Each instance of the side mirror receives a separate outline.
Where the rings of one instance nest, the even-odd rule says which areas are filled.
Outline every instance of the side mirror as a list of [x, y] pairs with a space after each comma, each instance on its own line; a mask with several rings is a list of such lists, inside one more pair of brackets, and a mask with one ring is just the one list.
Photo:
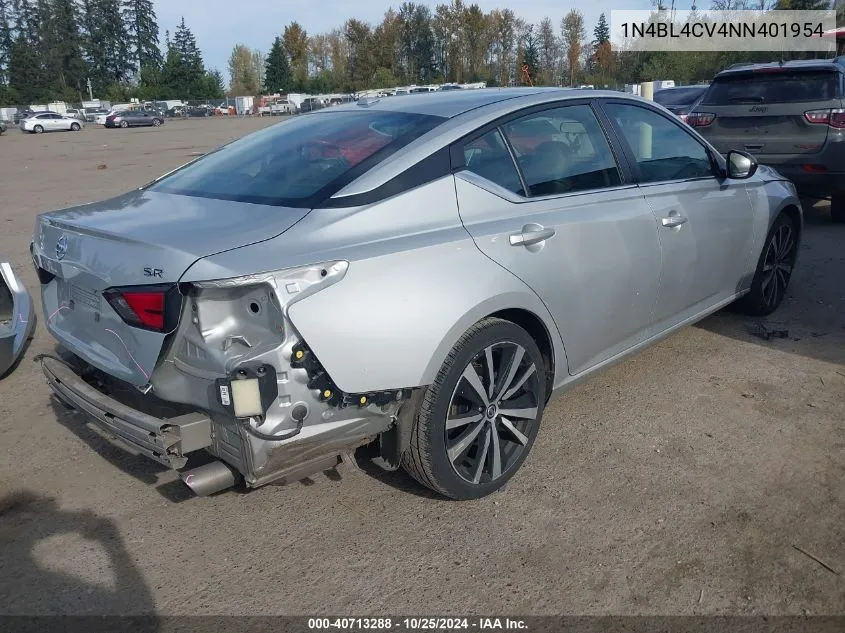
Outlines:
[[758, 165], [756, 159], [748, 153], [736, 150], [731, 150], [726, 156], [728, 176], [733, 179], [747, 179], [753, 176], [756, 172]]

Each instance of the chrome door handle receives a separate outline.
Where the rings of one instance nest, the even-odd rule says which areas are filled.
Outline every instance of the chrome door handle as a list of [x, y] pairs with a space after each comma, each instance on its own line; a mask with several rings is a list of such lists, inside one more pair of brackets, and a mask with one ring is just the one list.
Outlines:
[[512, 234], [509, 237], [510, 246], [529, 246], [547, 240], [555, 235], [555, 229], [538, 229], [536, 230], [525, 230], [520, 233]]
[[675, 214], [667, 217], [662, 218], [662, 226], [671, 228], [678, 227], [684, 224], [688, 221], [688, 218], [680, 215]]

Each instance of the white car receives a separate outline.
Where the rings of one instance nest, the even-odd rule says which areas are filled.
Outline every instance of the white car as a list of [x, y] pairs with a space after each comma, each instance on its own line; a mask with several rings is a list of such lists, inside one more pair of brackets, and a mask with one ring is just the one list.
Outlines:
[[115, 113], [117, 111], [111, 110], [109, 112], [97, 114], [94, 119], [95, 124], [104, 126], [106, 121], [107, 117]]
[[39, 134], [48, 131], [78, 131], [84, 126], [84, 122], [77, 119], [52, 112], [40, 112], [20, 121], [19, 126], [22, 131]]

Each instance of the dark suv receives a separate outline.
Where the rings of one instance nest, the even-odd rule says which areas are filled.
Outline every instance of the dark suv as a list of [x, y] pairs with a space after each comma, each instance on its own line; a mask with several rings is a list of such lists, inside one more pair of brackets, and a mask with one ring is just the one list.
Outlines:
[[760, 163], [771, 166], [794, 182], [800, 193], [814, 197], [831, 196], [831, 217], [838, 222], [845, 222], [845, 85], [845, 57], [825, 60], [806, 60], [776, 63], [735, 65], [719, 73], [686, 121], [723, 153], [739, 147], [753, 154]]

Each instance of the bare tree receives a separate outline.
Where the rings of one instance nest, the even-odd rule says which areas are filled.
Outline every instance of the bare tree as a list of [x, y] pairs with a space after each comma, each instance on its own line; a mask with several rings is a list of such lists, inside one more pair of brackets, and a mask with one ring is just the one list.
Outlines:
[[563, 19], [561, 25], [561, 31], [562, 39], [566, 53], [567, 67], [569, 78], [569, 85], [574, 85], [576, 76], [579, 68], [583, 46], [583, 41], [586, 35], [583, 16], [580, 11], [572, 8]]

